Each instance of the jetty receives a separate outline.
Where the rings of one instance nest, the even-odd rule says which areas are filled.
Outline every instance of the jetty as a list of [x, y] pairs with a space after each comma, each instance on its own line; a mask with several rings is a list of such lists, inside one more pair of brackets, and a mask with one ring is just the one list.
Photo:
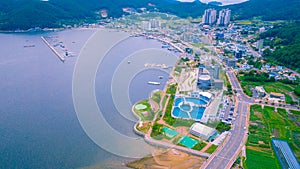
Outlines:
[[53, 46], [42, 36], [41, 37], [41, 38], [46, 45], [50, 48], [59, 59], [63, 62], [65, 61], [65, 59], [61, 54], [57, 52]]

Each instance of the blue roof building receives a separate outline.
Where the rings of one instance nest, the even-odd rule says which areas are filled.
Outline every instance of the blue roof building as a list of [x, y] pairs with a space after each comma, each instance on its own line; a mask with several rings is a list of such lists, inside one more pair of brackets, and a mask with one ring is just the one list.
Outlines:
[[282, 167], [282, 168], [287, 169], [300, 169], [300, 167], [299, 163], [291, 149], [287, 142], [282, 140], [278, 140], [273, 138], [272, 141], [273, 147], [276, 153], [277, 158], [278, 158]]

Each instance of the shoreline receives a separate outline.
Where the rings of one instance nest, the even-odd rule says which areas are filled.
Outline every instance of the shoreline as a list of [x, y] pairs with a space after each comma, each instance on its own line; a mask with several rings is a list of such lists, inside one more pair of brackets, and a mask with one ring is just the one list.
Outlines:
[[19, 33], [21, 34], [22, 33], [37, 33], [54, 32], [60, 31], [73, 30], [93, 30], [102, 29], [106, 27], [100, 26], [96, 27], [80, 27], [64, 28], [57, 28], [41, 29], [35, 30], [31, 29], [25, 30], [0, 30], [0, 33], [17, 33], [15, 34]]

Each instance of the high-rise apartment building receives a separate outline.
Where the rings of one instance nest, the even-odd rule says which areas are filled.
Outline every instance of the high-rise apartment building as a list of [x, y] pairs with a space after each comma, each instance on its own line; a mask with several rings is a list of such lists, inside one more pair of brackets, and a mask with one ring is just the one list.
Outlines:
[[206, 10], [205, 9], [204, 14], [202, 18], [202, 24], [207, 25], [211, 25], [215, 23], [216, 21], [216, 17], [217, 11], [215, 9], [211, 9], [211, 8]]
[[231, 11], [232, 10], [226, 9], [221, 9], [223, 10], [219, 11], [219, 15], [217, 23], [217, 25], [222, 26], [226, 26], [230, 23]]

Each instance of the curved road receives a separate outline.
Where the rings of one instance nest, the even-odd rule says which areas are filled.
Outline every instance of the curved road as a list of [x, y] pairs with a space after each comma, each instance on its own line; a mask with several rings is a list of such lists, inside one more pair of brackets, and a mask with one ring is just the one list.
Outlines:
[[238, 115], [237, 116], [232, 130], [228, 140], [220, 147], [218, 148], [217, 152], [210, 157], [207, 161], [201, 168], [212, 169], [222, 169], [229, 168], [232, 166], [236, 159], [239, 153], [244, 145], [247, 138], [247, 119], [249, 108], [249, 103], [254, 103], [254, 100], [250, 98], [244, 94], [240, 85], [236, 77], [232, 71], [227, 71], [227, 74], [230, 82], [232, 86], [232, 89], [236, 91], [237, 100], [236, 109]]

